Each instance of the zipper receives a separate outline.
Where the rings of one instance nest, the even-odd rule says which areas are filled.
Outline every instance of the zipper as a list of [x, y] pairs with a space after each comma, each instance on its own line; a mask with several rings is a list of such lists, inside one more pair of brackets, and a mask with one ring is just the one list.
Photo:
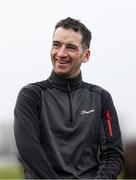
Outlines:
[[109, 134], [109, 135], [111, 139], [113, 134], [112, 131], [111, 121], [112, 119], [110, 113], [110, 111], [107, 111], [106, 114], [106, 119], [107, 121]]
[[69, 103], [70, 117], [70, 125], [73, 125], [73, 115], [72, 104], [70, 92], [71, 91], [70, 88], [70, 83], [68, 81], [68, 97]]

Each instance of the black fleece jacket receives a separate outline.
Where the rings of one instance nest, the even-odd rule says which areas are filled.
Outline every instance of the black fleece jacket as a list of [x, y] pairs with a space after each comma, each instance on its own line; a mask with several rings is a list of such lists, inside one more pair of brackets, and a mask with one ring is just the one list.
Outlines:
[[72, 79], [66, 79], [57, 75], [53, 71], [47, 80], [30, 84], [22, 88], [19, 93], [14, 112], [15, 119], [14, 122], [14, 130], [16, 142], [20, 159], [24, 168], [25, 174], [25, 178], [32, 179], [116, 179], [123, 165], [123, 152], [120, 128], [115, 108], [110, 94], [104, 89], [98, 86], [83, 82], [80, 74], [76, 77]]

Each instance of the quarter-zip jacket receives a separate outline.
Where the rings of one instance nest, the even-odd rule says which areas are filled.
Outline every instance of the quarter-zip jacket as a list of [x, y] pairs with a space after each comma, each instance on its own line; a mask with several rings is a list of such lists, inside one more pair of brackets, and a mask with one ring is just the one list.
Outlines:
[[101, 178], [112, 179], [116, 179], [123, 165], [123, 153], [121, 135], [119, 124], [116, 111], [110, 94], [104, 89], [98, 86], [83, 82], [81, 74], [76, 77], [71, 79], [67, 79], [57, 75], [53, 71], [47, 80], [30, 84], [22, 88], [19, 93], [14, 112], [15, 119], [14, 126], [15, 137], [19, 155], [21, 161], [25, 171], [25, 177], [31, 179], [31, 178], [48, 179], [90, 179], [94, 178], [97, 179]]

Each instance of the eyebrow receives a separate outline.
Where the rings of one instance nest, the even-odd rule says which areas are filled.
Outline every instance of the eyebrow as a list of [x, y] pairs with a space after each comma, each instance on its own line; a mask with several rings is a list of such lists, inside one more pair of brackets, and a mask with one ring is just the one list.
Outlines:
[[[66, 47], [68, 45], [72, 46], [76, 48], [77, 48], [79, 47], [75, 44], [71, 43], [66, 43]], [[52, 43], [55, 43], [64, 44], [60, 42], [61, 41], [53, 40]]]
[[62, 43], [60, 41], [54, 40], [53, 39], [52, 43]]

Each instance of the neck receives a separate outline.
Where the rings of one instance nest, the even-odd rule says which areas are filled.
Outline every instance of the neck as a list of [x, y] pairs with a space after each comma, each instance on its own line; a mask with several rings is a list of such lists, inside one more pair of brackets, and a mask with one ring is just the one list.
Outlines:
[[74, 79], [80, 75], [81, 73], [81, 71], [80, 71], [76, 74], [70, 76], [70, 75], [65, 74], [61, 74], [57, 73], [53, 70], [51, 71], [55, 74], [57, 74], [55, 75], [63, 79]]
[[78, 89], [82, 84], [82, 78], [81, 71], [77, 76], [69, 77], [62, 76], [58, 74], [56, 74], [53, 70], [52, 72], [48, 80], [49, 80], [50, 84], [54, 87], [58, 89], [65, 90], [67, 90], [68, 84], [70, 85], [71, 89]]

